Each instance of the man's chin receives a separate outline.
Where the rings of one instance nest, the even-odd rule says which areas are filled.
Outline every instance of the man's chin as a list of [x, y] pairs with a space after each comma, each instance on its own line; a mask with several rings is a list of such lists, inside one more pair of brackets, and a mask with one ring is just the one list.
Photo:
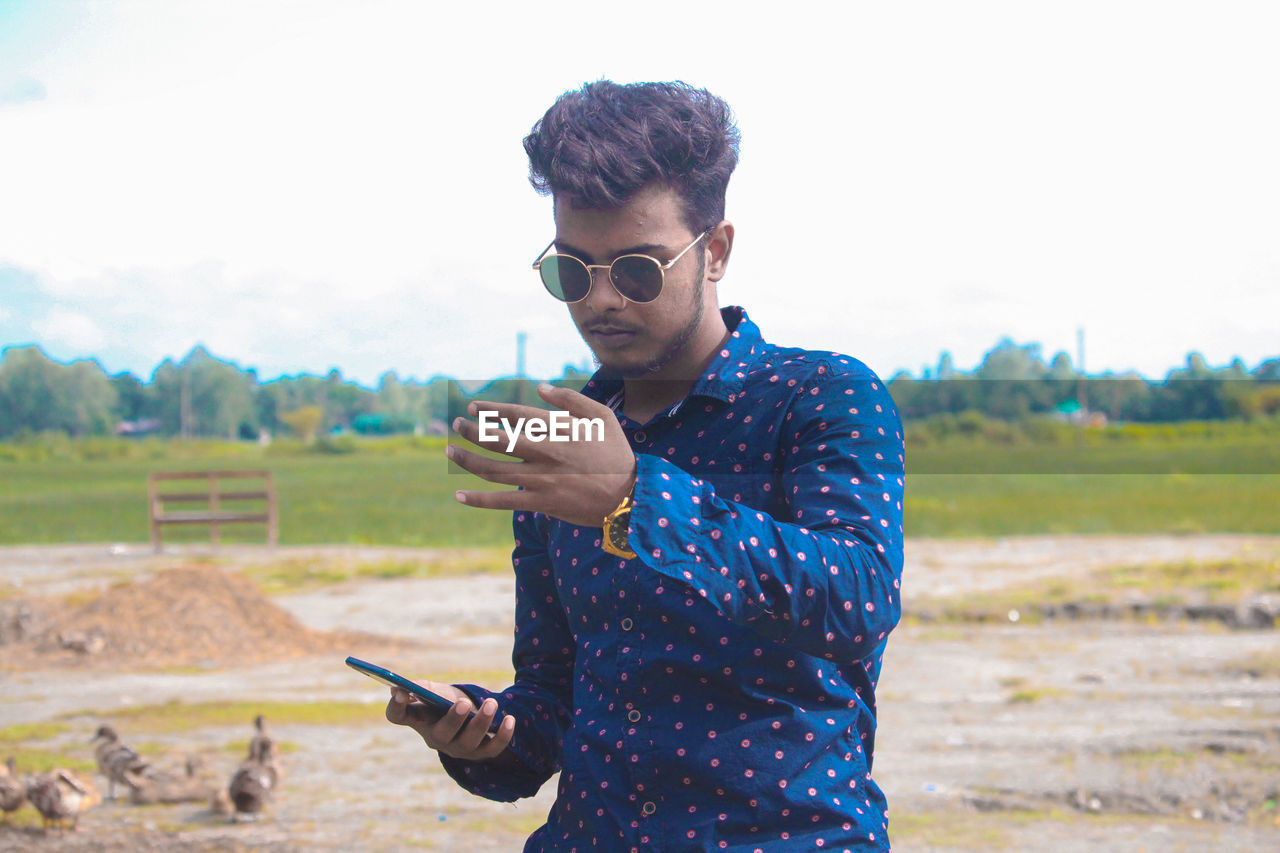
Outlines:
[[638, 362], [633, 359], [622, 359], [610, 354], [603, 359], [597, 354], [593, 354], [593, 360], [597, 366], [609, 372], [625, 378], [641, 378], [652, 372], [654, 368], [652, 361]]
[[686, 333], [673, 343], [647, 358], [642, 353], [626, 356], [619, 351], [599, 353], [593, 350], [593, 356], [597, 365], [614, 374], [629, 379], [637, 379], [653, 377], [667, 367], [685, 347], [690, 336]]
[[671, 358], [651, 357], [647, 358], [642, 354], [623, 354], [617, 351], [600, 353], [593, 350], [593, 360], [598, 367], [623, 378], [631, 379], [647, 377], [660, 370]]

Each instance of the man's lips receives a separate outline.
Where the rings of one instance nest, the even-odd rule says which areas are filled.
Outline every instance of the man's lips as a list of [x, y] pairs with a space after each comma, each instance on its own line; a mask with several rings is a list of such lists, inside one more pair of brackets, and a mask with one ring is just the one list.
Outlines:
[[620, 326], [606, 325], [587, 326], [588, 335], [610, 339], [619, 339], [634, 335], [636, 331], [634, 328]]

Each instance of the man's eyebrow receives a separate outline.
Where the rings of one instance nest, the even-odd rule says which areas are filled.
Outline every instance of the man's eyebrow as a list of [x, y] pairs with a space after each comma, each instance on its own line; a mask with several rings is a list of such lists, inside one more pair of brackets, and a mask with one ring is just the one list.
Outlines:
[[[616, 258], [629, 254], [645, 254], [650, 255], [656, 251], [670, 251], [668, 247], [662, 244], [655, 244], [649, 243], [626, 248], [618, 251], [612, 257]], [[556, 240], [553, 245], [559, 253], [571, 255], [587, 263], [592, 264], [597, 263], [590, 254], [570, 244]]]

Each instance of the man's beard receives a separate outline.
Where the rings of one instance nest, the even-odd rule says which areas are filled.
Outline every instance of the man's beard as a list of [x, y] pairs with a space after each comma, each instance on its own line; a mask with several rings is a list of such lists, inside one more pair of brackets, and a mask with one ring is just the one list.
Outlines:
[[[669, 345], [648, 362], [640, 366], [628, 368], [609, 368], [620, 376], [632, 379], [641, 378], [659, 371], [672, 361], [687, 345], [697, 331], [704, 316], [704, 265], [700, 262], [693, 298], [693, 312], [689, 322], [674, 336]], [[601, 367], [602, 363], [593, 351], [593, 359], [597, 367]]]

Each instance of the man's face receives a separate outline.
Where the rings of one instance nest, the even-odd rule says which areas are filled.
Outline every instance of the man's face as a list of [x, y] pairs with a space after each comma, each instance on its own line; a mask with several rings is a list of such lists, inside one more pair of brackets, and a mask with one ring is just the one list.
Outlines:
[[[628, 377], [661, 376], [660, 370], [673, 362], [678, 363], [687, 343], [702, 324], [709, 296], [704, 284], [704, 245], [696, 245], [665, 273], [665, 283], [656, 301], [640, 304], [627, 301], [612, 287], [607, 270], [596, 270], [588, 297], [568, 306], [572, 319], [599, 363]], [[665, 185], [652, 184], [640, 190], [630, 202], [615, 210], [578, 209], [566, 198], [555, 198], [556, 251], [573, 255], [589, 264], [607, 264], [623, 254], [647, 254], [666, 264], [696, 237], [684, 222], [679, 194]], [[714, 309], [714, 289], [710, 298]]]

